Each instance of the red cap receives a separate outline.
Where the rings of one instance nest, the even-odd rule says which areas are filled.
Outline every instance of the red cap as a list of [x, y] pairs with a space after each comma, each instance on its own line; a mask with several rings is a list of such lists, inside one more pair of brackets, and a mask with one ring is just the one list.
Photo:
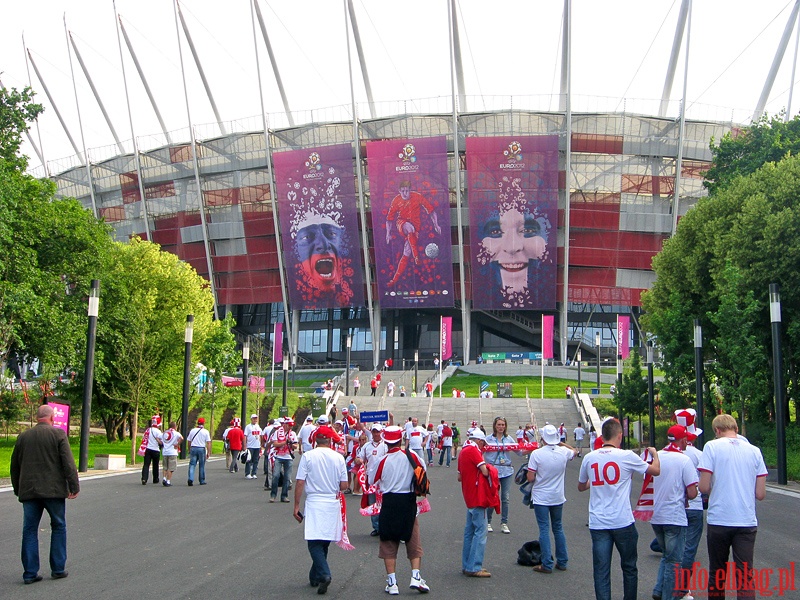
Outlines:
[[203, 417], [199, 417], [197, 421], [198, 424], [205, 424], [205, 419]]
[[687, 436], [687, 431], [685, 427], [681, 425], [674, 425], [669, 428], [667, 432], [667, 436], [670, 441], [674, 441], [686, 438]]
[[313, 438], [320, 437], [328, 438], [337, 443], [341, 442], [341, 436], [328, 425], [320, 425], [313, 433]]

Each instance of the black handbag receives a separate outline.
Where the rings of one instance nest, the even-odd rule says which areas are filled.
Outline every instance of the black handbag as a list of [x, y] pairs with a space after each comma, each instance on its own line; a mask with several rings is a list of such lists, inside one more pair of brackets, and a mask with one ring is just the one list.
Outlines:
[[522, 464], [514, 476], [514, 482], [518, 485], [522, 485], [527, 482], [527, 475], [528, 469], [527, 464]]
[[517, 564], [525, 566], [533, 566], [540, 565], [542, 561], [540, 545], [538, 540], [534, 540], [526, 543], [518, 550]]

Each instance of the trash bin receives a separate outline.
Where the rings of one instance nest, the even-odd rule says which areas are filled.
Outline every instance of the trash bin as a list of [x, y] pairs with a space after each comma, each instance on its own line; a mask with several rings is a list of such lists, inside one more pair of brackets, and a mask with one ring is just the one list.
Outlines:
[[600, 394], [600, 389], [598, 388], [591, 388], [591, 394], [596, 396]]

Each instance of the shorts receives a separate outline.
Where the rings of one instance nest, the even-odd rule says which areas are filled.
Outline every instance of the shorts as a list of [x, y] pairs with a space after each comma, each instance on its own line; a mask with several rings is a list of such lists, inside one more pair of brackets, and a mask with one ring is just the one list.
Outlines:
[[[423, 557], [423, 550], [421, 544], [418, 522], [416, 518], [415, 520], [410, 538], [406, 545], [407, 558], [410, 560]], [[381, 559], [396, 559], [400, 543], [399, 541], [387, 541], [381, 540], [379, 544], [379, 550], [378, 557]]]
[[172, 472], [176, 470], [177, 466], [177, 456], [171, 456], [163, 455], [162, 458], [162, 467], [164, 471], [168, 471]]

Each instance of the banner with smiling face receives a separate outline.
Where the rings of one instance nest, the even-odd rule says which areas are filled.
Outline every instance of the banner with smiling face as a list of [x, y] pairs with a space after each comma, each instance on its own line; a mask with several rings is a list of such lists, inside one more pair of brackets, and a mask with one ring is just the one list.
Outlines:
[[558, 136], [516, 136], [512, 137], [470, 137], [466, 139], [472, 275], [472, 296], [474, 309], [513, 310], [554, 310], [556, 306], [556, 233], [558, 198]]
[[310, 309], [339, 308], [364, 305], [364, 291], [361, 263], [352, 144], [337, 145], [275, 153], [273, 157], [279, 218], [288, 288], [292, 309]]

